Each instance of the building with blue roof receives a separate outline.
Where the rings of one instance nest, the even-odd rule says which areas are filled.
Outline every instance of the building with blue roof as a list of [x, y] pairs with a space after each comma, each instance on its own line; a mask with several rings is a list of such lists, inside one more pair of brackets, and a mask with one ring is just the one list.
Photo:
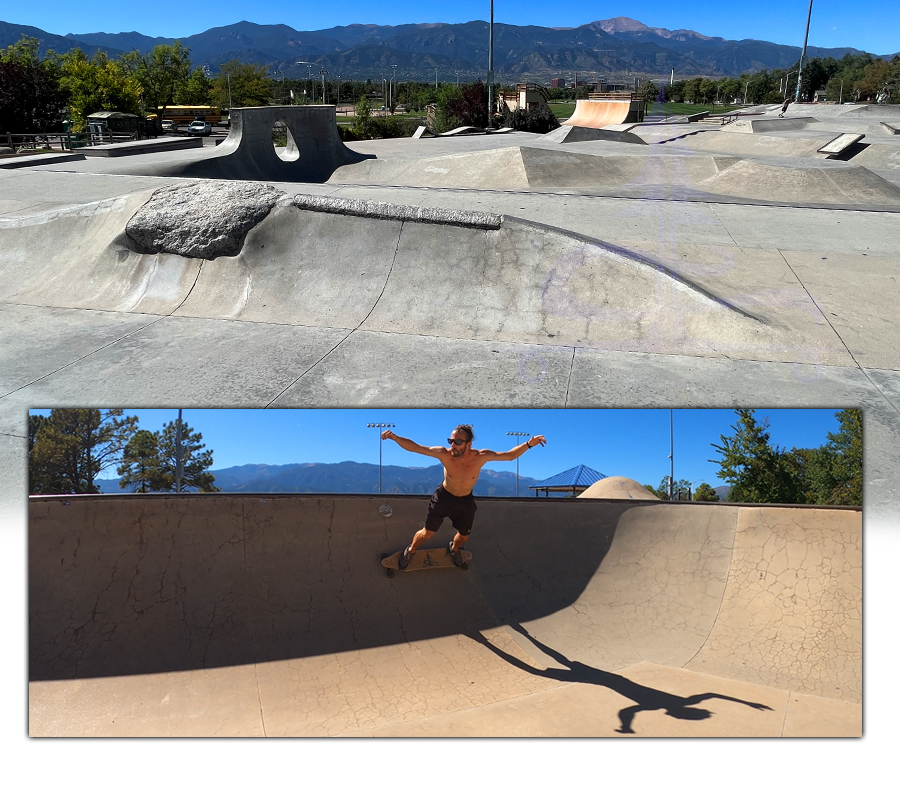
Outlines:
[[544, 492], [545, 496], [549, 498], [550, 492], [576, 496], [598, 481], [606, 477], [606, 475], [582, 464], [529, 486], [539, 496], [540, 492]]

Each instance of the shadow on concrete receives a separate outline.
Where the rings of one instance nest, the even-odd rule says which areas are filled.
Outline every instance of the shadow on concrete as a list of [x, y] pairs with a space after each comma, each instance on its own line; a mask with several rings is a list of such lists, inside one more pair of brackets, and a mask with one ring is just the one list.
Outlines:
[[539, 641], [519, 624], [513, 623], [511, 627], [526, 637], [543, 652], [567, 669], [551, 668], [543, 670], [531, 666], [492, 644], [482, 634], [470, 635], [474, 640], [519, 669], [537, 676], [566, 683], [592, 684], [605, 687], [635, 702], [634, 706], [622, 709], [618, 714], [620, 725], [615, 731], [624, 734], [635, 734], [632, 724], [636, 715], [641, 712], [661, 710], [674, 719], [696, 721], [708, 719], [715, 713], [705, 708], [696, 708], [697, 704], [712, 699], [718, 699], [739, 703], [758, 710], [774, 710], [768, 706], [717, 693], [710, 692], [683, 697], [642, 685], [617, 674], [604, 671], [567, 658], [559, 652]]
[[[401, 549], [423, 521], [428, 497], [197, 494], [178, 497], [149, 496], [49, 497], [31, 501], [29, 544], [29, 676], [32, 681], [131, 675], [202, 669], [304, 658], [476, 633], [502, 624], [513, 611], [515, 620], [533, 621], [574, 603], [603, 563], [622, 514], [634, 507], [634, 502], [598, 506], [572, 500], [529, 500], [528, 504], [482, 497], [472, 543], [472, 570], [445, 569], [387, 576], [380, 555]], [[448, 521], [428, 546], [443, 546], [453, 533]], [[540, 538], [555, 533], [552, 556]], [[385, 501], [393, 507], [389, 519], [378, 513]]]

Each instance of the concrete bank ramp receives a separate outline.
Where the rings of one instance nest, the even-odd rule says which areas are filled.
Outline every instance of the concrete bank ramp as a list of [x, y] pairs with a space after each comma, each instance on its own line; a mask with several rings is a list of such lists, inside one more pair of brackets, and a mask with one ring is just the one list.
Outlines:
[[436, 570], [386, 578], [379, 555], [399, 549], [422, 522], [428, 496], [236, 495], [31, 497], [29, 532], [29, 727], [31, 735], [614, 735], [624, 727], [645, 735], [790, 735], [818, 715], [817, 734], [855, 735], [861, 692], [861, 515], [859, 511], [622, 501], [480, 499], [471, 570]]
[[[803, 349], [813, 350], [820, 363], [843, 362], [843, 352], [812, 300], [799, 295], [787, 311], [750, 295], [718, 296], [649, 257], [596, 240], [513, 218], [319, 197], [282, 195], [263, 219], [245, 233], [239, 254], [212, 258], [187, 255], [177, 246], [149, 250], [132, 240], [125, 231], [155, 200], [150, 192], [64, 211], [0, 221], [0, 300], [11, 303], [321, 327], [434, 336], [457, 339], [572, 346], [718, 357], [735, 355], [796, 362]], [[192, 185], [186, 184], [182, 193], [167, 194], [179, 207], [174, 237], [191, 224]], [[208, 197], [196, 204], [198, 234], [218, 235], [218, 224], [208, 224]], [[461, 283], [466, 285], [467, 301], [456, 301]], [[190, 250], [206, 250], [193, 239]]]
[[690, 154], [662, 157], [642, 146], [631, 145], [631, 133], [615, 133], [630, 136], [628, 141], [606, 138], [597, 141], [598, 145], [605, 143], [617, 147], [604, 152], [592, 153], [561, 148], [550, 139], [551, 146], [515, 146], [419, 159], [390, 161], [386, 160], [370, 161], [338, 169], [328, 181], [334, 184], [388, 184], [440, 188], [483, 189], [571, 188], [592, 189], [675, 184], [689, 186], [733, 162], [731, 158]]
[[860, 165], [829, 162], [826, 166], [821, 160], [808, 162], [796, 161], [789, 163], [772, 159], [747, 160], [740, 161], [697, 183], [698, 188], [714, 193], [743, 196], [748, 198], [777, 201], [802, 202], [817, 204], [841, 203], [845, 205], [900, 207], [900, 188]]

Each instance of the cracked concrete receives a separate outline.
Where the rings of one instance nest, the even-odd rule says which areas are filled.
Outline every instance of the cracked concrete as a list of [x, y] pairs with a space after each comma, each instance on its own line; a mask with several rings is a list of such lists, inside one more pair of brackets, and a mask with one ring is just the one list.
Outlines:
[[642, 735], [859, 735], [862, 673], [861, 513], [857, 510], [643, 502], [632, 500], [479, 500], [481, 521], [492, 530], [473, 538], [471, 571], [451, 569], [387, 579], [379, 554], [399, 548], [421, 521], [428, 497], [279, 495], [265, 497], [218, 495], [30, 498], [30, 735], [503, 736], [610, 735], [622, 730]]

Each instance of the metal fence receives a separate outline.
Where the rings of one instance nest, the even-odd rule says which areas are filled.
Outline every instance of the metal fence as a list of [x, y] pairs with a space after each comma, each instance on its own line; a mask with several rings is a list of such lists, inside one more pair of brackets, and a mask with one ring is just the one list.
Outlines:
[[130, 133], [93, 132], [83, 134], [61, 133], [48, 133], [20, 134], [7, 132], [0, 135], [0, 146], [5, 146], [12, 149], [15, 154], [36, 153], [47, 151], [53, 151], [70, 152], [81, 147], [137, 140], [137, 133]]

